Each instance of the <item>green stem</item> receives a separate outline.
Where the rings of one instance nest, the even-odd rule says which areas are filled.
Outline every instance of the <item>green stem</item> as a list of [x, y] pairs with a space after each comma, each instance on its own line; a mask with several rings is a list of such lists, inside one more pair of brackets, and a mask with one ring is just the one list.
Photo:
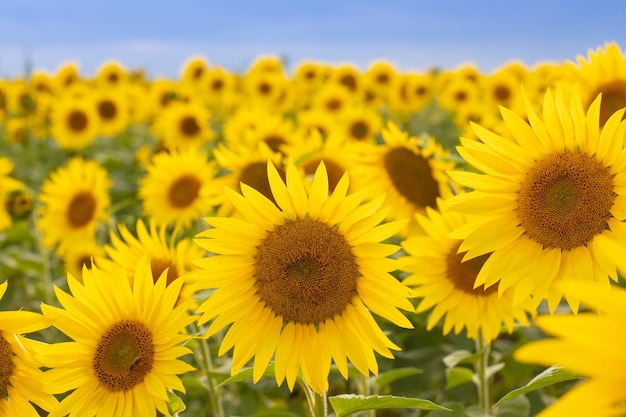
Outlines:
[[[207, 339], [202, 337], [198, 339], [199, 343], [201, 360], [199, 360], [207, 379], [207, 389], [210, 401], [212, 405], [213, 415], [217, 417], [225, 417], [223, 406], [221, 399], [220, 391], [213, 377], [210, 376], [213, 369], [211, 357]], [[196, 334], [200, 334], [200, 330], [195, 323], [192, 325]]]
[[52, 282], [52, 278], [50, 256], [50, 251], [43, 243], [43, 237], [41, 232], [36, 227], [36, 217], [35, 210], [33, 210], [30, 223], [30, 227], [35, 238], [38, 251], [41, 257], [42, 267], [42, 283], [44, 294], [44, 300], [45, 304], [52, 305], [54, 300], [54, 290]]
[[297, 381], [302, 388], [305, 394], [307, 400], [308, 408], [309, 413], [310, 417], [328, 417], [327, 400], [327, 396], [326, 392], [320, 395], [313, 390], [303, 379], [299, 377]]
[[477, 381], [478, 389], [478, 401], [480, 406], [484, 411], [486, 416], [490, 416], [491, 407], [490, 398], [490, 384], [488, 372], [490, 352], [491, 348], [490, 344], [485, 341], [481, 333], [479, 333], [476, 339], [476, 348], [477, 352], [481, 353], [476, 362], [475, 368], [478, 379]]
[[328, 413], [327, 406], [327, 396], [325, 391], [322, 395], [315, 393], [314, 400], [315, 398], [314, 411], [315, 412], [314, 417], [327, 417]]

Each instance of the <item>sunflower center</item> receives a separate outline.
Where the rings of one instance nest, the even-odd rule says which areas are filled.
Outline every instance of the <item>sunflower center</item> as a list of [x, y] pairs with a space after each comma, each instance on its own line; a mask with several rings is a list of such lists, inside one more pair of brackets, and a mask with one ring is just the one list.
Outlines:
[[105, 120], [111, 120], [116, 118], [117, 112], [117, 107], [112, 101], [108, 100], [104, 100], [99, 102], [97, 108], [98, 108], [98, 112], [101, 118]]
[[71, 201], [67, 213], [67, 218], [71, 226], [78, 228], [86, 225], [93, 219], [96, 208], [96, 200], [91, 192], [87, 191], [82, 191], [75, 195]]
[[350, 132], [351, 136], [358, 140], [362, 140], [366, 138], [368, 136], [369, 132], [369, 128], [368, 124], [362, 121], [357, 121], [352, 124], [350, 128]]
[[594, 236], [600, 233], [608, 227], [607, 221], [612, 217], [610, 211], [615, 198], [613, 178], [609, 170], [593, 157], [577, 150], [551, 154], [540, 160], [529, 170], [519, 192], [518, 201], [518, 218], [527, 235], [545, 247], [567, 250], [585, 245], [592, 240]]
[[173, 207], [182, 208], [187, 207], [198, 197], [201, 186], [200, 180], [194, 176], [190, 175], [184, 175], [177, 179], [171, 186], [168, 193], [168, 200]]
[[192, 78], [195, 80], [198, 80], [203, 76], [204, 72], [204, 68], [202, 67], [199, 67], [195, 68], [192, 74]]
[[92, 256], [88, 255], [84, 255], [79, 257], [76, 261], [77, 269], [78, 271], [82, 271], [83, 267], [85, 267], [85, 266], [89, 269], [91, 269], [92, 265]]
[[286, 144], [286, 140], [282, 137], [276, 134], [271, 134], [264, 138], [263, 141], [269, 146], [272, 151], [277, 152], [280, 150], [280, 146]]
[[612, 114], [626, 106], [626, 81], [622, 80], [616, 80], [603, 85], [596, 90], [591, 96], [594, 100], [598, 94], [602, 93], [602, 96], [600, 108], [600, 125], [603, 126]]
[[151, 331], [142, 322], [131, 320], [123, 320], [116, 323], [103, 334], [96, 348], [92, 363], [97, 377], [101, 384], [110, 392], [128, 391], [138, 384], [142, 382], [153, 366], [155, 353]]
[[507, 86], [503, 85], [498, 85], [494, 90], [494, 95], [497, 101], [500, 102], [506, 102], [511, 96], [511, 92], [509, 88]]
[[[329, 191], [332, 193], [336, 187], [339, 181], [346, 172], [345, 168], [332, 160], [324, 159], [323, 161], [327, 170]], [[306, 175], [314, 175], [322, 159], [317, 158], [313, 158], [303, 164], [303, 169]]]
[[109, 74], [107, 78], [110, 83], [115, 84], [119, 81], [119, 76], [117, 73], [113, 72]]
[[71, 130], [75, 132], [81, 132], [87, 127], [88, 121], [86, 114], [80, 110], [74, 110], [68, 115], [67, 119], [68, 125]]
[[489, 258], [490, 254], [486, 254], [463, 262], [464, 253], [457, 253], [460, 246], [460, 243], [450, 250], [446, 258], [447, 276], [457, 290], [476, 296], [486, 296], [497, 290], [497, 286], [491, 286], [484, 289], [484, 284], [474, 289], [474, 284], [477, 276], [485, 262]]
[[354, 76], [350, 74], [347, 74], [342, 76], [339, 80], [340, 84], [344, 86], [350, 90], [351, 91], [355, 91], [357, 86], [357, 82]]
[[436, 200], [439, 195], [439, 187], [437, 182], [432, 173], [428, 160], [406, 148], [400, 147], [392, 149], [386, 153], [384, 162], [386, 170], [392, 183], [398, 192], [410, 202], [419, 208], [432, 207], [436, 207]]
[[3, 336], [0, 335], [0, 398], [7, 398], [8, 394], [8, 388], [10, 381], [9, 381], [12, 374], [15, 366], [13, 360], [13, 353], [10, 345]]
[[166, 281], [166, 285], [170, 285], [179, 275], [176, 266], [172, 264], [169, 260], [161, 259], [157, 259], [151, 258], [150, 261], [153, 278], [153, 281], [156, 282], [164, 271], [169, 267], [167, 274]]
[[180, 122], [180, 127], [181, 131], [185, 136], [192, 137], [198, 134], [200, 130], [200, 127], [195, 117], [189, 116], [185, 116]]
[[259, 296], [275, 313], [288, 321], [299, 323], [320, 323], [341, 313], [351, 301], [355, 294], [359, 270], [350, 246], [341, 234], [327, 224], [307, 218], [294, 220], [278, 226], [268, 234], [259, 247], [255, 262], [255, 277]]
[[330, 99], [326, 104], [327, 109], [332, 112], [335, 112], [341, 109], [343, 103], [342, 102], [341, 100], [333, 98], [334, 99]]
[[454, 96], [456, 102], [460, 103], [465, 102], [468, 98], [467, 92], [465, 91], [458, 91]]
[[261, 94], [262, 95], [268, 95], [271, 93], [272, 89], [272, 88], [270, 84], [266, 82], [261, 82], [263, 83], [259, 84], [258, 90]]
[[[263, 162], [255, 162], [247, 165], [240, 173], [239, 182], [243, 183], [257, 190], [267, 198], [276, 204], [275, 200], [272, 193], [267, 175], [267, 165]], [[285, 178], [285, 174], [281, 169], [277, 169], [283, 181]]]
[[385, 84], [389, 83], [390, 79], [389, 75], [385, 73], [381, 73], [377, 75], [376, 79], [379, 84]]
[[224, 83], [221, 79], [217, 79], [213, 81], [211, 85], [213, 90], [215, 91], [219, 91], [223, 89]]

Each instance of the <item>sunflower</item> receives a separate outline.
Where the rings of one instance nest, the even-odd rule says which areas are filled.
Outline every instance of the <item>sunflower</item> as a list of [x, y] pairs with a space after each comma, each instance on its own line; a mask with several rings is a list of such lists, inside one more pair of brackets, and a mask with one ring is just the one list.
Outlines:
[[82, 273], [83, 268], [91, 268], [95, 260], [96, 259], [105, 256], [105, 251], [102, 245], [94, 239], [87, 238], [74, 241], [69, 241], [65, 247], [62, 255], [63, 265], [65, 272], [70, 274], [75, 277], [80, 278]]
[[345, 137], [352, 141], [362, 142], [377, 143], [377, 137], [380, 133], [383, 122], [382, 117], [376, 109], [364, 106], [351, 105], [341, 114], [339, 122], [341, 128], [338, 129]]
[[409, 72], [399, 75], [391, 89], [389, 96], [389, 103], [393, 111], [404, 115], [408, 115], [419, 111], [434, 100], [434, 93], [435, 89], [434, 80], [434, 76], [430, 73]]
[[[187, 282], [186, 274], [196, 268], [192, 261], [206, 255], [203, 251], [188, 238], [183, 237], [179, 239], [172, 235], [168, 236], [166, 227], [157, 227], [155, 223], [151, 222], [148, 229], [142, 220], [138, 220], [136, 224], [135, 233], [133, 233], [123, 224], [118, 225], [119, 236], [111, 232], [111, 244], [104, 247], [107, 257], [100, 257], [95, 261], [99, 268], [108, 271], [114, 271], [118, 266], [125, 266], [128, 278], [132, 281], [134, 270], [144, 256], [148, 257], [155, 282], [167, 268], [166, 284], [170, 285], [175, 279], [181, 279]], [[188, 285], [184, 285], [181, 296], [187, 299], [192, 297], [186, 290]]]
[[129, 121], [129, 111], [125, 95], [121, 89], [101, 88], [93, 90], [93, 100], [98, 117], [99, 135], [106, 137], [113, 137], [121, 133], [127, 128]]
[[358, 92], [360, 90], [362, 82], [362, 75], [359, 69], [355, 65], [345, 63], [335, 67], [330, 76], [330, 80], [348, 90], [349, 92], [354, 93]]
[[608, 119], [614, 112], [626, 107], [626, 56], [616, 43], [606, 43], [603, 48], [599, 47], [596, 51], [590, 50], [587, 59], [581, 56], [577, 57], [578, 65], [569, 62], [574, 77], [581, 87], [581, 94], [586, 110], [601, 92], [602, 100], [600, 111], [600, 125], [604, 125]]
[[508, 70], [504, 67], [495, 71], [491, 74], [481, 78], [480, 88], [482, 92], [482, 96], [485, 106], [492, 107], [496, 113], [498, 106], [504, 106], [517, 113], [523, 109], [523, 103], [521, 99], [521, 86], [523, 81], [518, 78], [512, 70]]
[[28, 142], [30, 135], [28, 124], [26, 119], [21, 117], [12, 117], [7, 120], [4, 127], [6, 132], [6, 139], [7, 143], [20, 144], [24, 144]]
[[94, 238], [99, 223], [108, 217], [106, 211], [110, 204], [109, 190], [112, 184], [106, 170], [95, 161], [74, 157], [65, 165], [52, 172], [49, 177], [43, 182], [39, 199], [43, 205], [40, 209], [40, 217], [36, 220], [37, 228], [43, 233], [43, 243], [50, 248], [60, 243], [61, 252], [65, 245], [77, 239]]
[[513, 292], [510, 287], [500, 297], [494, 287], [473, 287], [476, 275], [488, 257], [484, 255], [465, 262], [461, 261], [464, 255], [457, 252], [462, 241], [449, 238], [448, 234], [453, 230], [466, 224], [468, 220], [466, 215], [445, 210], [441, 199], [438, 199], [437, 209], [426, 207], [426, 215], [417, 214], [417, 219], [425, 234], [420, 236], [412, 236], [402, 242], [402, 247], [408, 254], [401, 270], [409, 274], [402, 282], [406, 285], [415, 288], [415, 295], [421, 299], [415, 312], [420, 313], [432, 309], [427, 325], [427, 330], [431, 330], [444, 316], [443, 329], [444, 336], [453, 330], [457, 334], [465, 328], [467, 337], [475, 340], [482, 337], [488, 344], [497, 338], [504, 324], [510, 334], [513, 330], [515, 321], [528, 327], [527, 313], [535, 314], [530, 299], [518, 306], [513, 306]]
[[370, 64], [363, 76], [370, 82], [368, 84], [373, 87], [376, 94], [386, 100], [388, 94], [398, 75], [398, 72], [393, 64], [384, 60], [376, 60]]
[[[284, 148], [286, 154], [295, 161], [305, 177], [312, 178], [320, 162], [324, 162], [328, 177], [329, 191], [332, 193], [345, 173], [351, 171], [355, 165], [355, 145], [345, 137], [339, 133], [332, 134], [325, 138], [317, 130], [307, 136], [300, 136], [297, 141]], [[355, 190], [349, 189], [348, 192], [352, 192]]]
[[342, 86], [334, 84], [327, 84], [326, 86], [318, 91], [312, 102], [312, 109], [317, 109], [324, 112], [332, 117], [339, 117], [350, 105], [356, 101], [356, 100], [349, 91]]
[[447, 82], [441, 88], [440, 86], [437, 92], [437, 104], [443, 109], [450, 112], [456, 112], [468, 107], [480, 106], [480, 95], [481, 91], [477, 83], [464, 77], [455, 76]]
[[218, 67], [212, 67], [207, 70], [203, 78], [201, 85], [205, 101], [210, 108], [217, 110], [224, 110], [222, 107], [228, 104], [229, 97], [232, 97], [234, 93], [236, 84], [235, 80], [236, 80], [235, 76], [225, 69]]
[[60, 147], [64, 149], [79, 150], [92, 143], [99, 133], [99, 119], [94, 102], [90, 96], [82, 96], [80, 97], [66, 97], [61, 99], [54, 104], [51, 110], [51, 131], [54, 139]]
[[[284, 179], [284, 171], [280, 164], [282, 153], [272, 151], [270, 147], [263, 142], [259, 142], [255, 147], [241, 146], [228, 147], [220, 144], [215, 148], [213, 154], [217, 163], [225, 173], [216, 179], [216, 183], [221, 191], [225, 187], [239, 191], [242, 183], [254, 189], [274, 202], [266, 167], [269, 158], [278, 166], [279, 171]], [[217, 211], [218, 216], [225, 217], [237, 214], [235, 207], [231, 204], [231, 200], [222, 192], [220, 206]]]
[[147, 168], [147, 174], [140, 179], [138, 195], [142, 202], [143, 212], [160, 225], [174, 225], [184, 228], [188, 227], [196, 220], [211, 213], [216, 203], [215, 199], [216, 189], [214, 185], [214, 178], [217, 172], [216, 165], [209, 161], [206, 153], [189, 149], [168, 153], [162, 152], [154, 155], [152, 162]]
[[58, 67], [56, 72], [53, 76], [54, 85], [54, 89], [58, 91], [62, 91], [70, 86], [75, 83], [81, 80], [80, 67], [78, 63], [74, 61], [68, 61], [63, 63]]
[[[476, 220], [454, 232], [455, 237], [465, 239], [459, 250], [467, 252], [465, 259], [492, 253], [477, 277], [476, 285], [490, 286], [499, 282], [500, 292], [516, 283], [515, 302], [531, 296], [537, 305], [543, 299], [547, 299], [550, 311], [554, 311], [563, 296], [560, 282], [578, 280], [603, 283], [610, 277], [617, 280], [616, 267], [626, 272], [626, 264], [621, 254], [626, 248], [626, 230], [622, 222], [626, 216], [625, 176], [626, 152], [623, 147], [626, 123], [620, 123], [624, 110], [615, 113], [600, 130], [599, 121], [601, 98], [597, 98], [585, 114], [581, 96], [576, 89], [568, 99], [558, 86], [554, 95], [549, 89], [543, 102], [543, 118], [535, 113], [530, 102], [526, 99], [526, 116], [529, 122], [506, 108], [500, 110], [508, 131], [506, 135], [498, 135], [478, 125], [472, 125], [480, 141], [462, 139], [458, 152], [469, 164], [483, 173], [467, 172], [450, 172], [450, 177], [474, 191], [450, 198], [448, 205], [454, 210], [477, 215]], [[571, 308], [577, 310], [577, 298], [566, 298]]]
[[180, 71], [180, 78], [181, 82], [185, 83], [196, 84], [196, 85], [201, 83], [208, 70], [209, 66], [208, 62], [204, 56], [200, 55], [194, 55], [189, 58], [184, 62]]
[[537, 417], [584, 416], [592, 416], [605, 417], [626, 415], [626, 395], [623, 388], [626, 383], [626, 361], [622, 351], [624, 334], [626, 330], [626, 291], [618, 286], [601, 286], [579, 282], [567, 284], [566, 293], [571, 294], [592, 311], [576, 314], [564, 314], [539, 316], [535, 322], [538, 328], [551, 337], [524, 345], [514, 353], [514, 358], [519, 361], [550, 366], [557, 365], [587, 378], [583, 382], [576, 385], [555, 402], [539, 413]]
[[36, 94], [52, 95], [55, 94], [53, 77], [45, 70], [38, 69], [33, 71], [30, 73], [28, 81], [34, 90]]
[[406, 132], [402, 131], [394, 123], [389, 122], [386, 128], [382, 129], [383, 144], [365, 144], [357, 150], [356, 163], [354, 169], [355, 189], [371, 188], [374, 195], [386, 193], [386, 205], [390, 206], [389, 219], [411, 219], [402, 235], [421, 232], [414, 217], [416, 213], [423, 213], [426, 207], [436, 207], [437, 197], [446, 198], [452, 195], [451, 181], [446, 174], [446, 170], [452, 169], [455, 165], [449, 158], [449, 154], [431, 138], [425, 140], [412, 137]]
[[295, 141], [297, 136], [296, 129], [292, 120], [285, 117], [281, 114], [271, 114], [259, 121], [258, 125], [253, 129], [249, 129], [244, 132], [241, 143], [239, 144], [254, 148], [260, 142], [265, 143], [272, 151], [277, 152], [281, 151], [287, 145]]
[[327, 66], [322, 63], [310, 60], [306, 60], [297, 64], [293, 76], [293, 86], [296, 90], [301, 91], [311, 92], [318, 88], [326, 78], [328, 70]]
[[41, 378], [46, 392], [61, 394], [71, 391], [49, 415], [49, 417], [76, 416], [85, 417], [104, 416], [156, 416], [156, 410], [169, 417], [167, 406], [167, 388], [185, 392], [184, 386], [177, 375], [193, 370], [191, 366], [178, 358], [192, 351], [180, 345], [189, 337], [182, 332], [196, 318], [188, 315], [185, 304], [175, 306], [182, 282], [166, 286], [165, 274], [154, 284], [148, 260], [144, 258], [136, 268], [132, 286], [122, 269], [112, 273], [101, 271], [96, 266], [83, 270], [82, 283], [69, 274], [68, 281], [72, 296], [55, 287], [56, 294], [62, 308], [42, 304], [43, 314], [54, 321], [54, 326], [72, 340], [51, 345], [41, 353], [42, 360], [49, 368]]
[[[46, 411], [50, 411], [57, 406], [58, 402], [52, 394], [45, 393], [41, 382], [42, 372], [40, 368], [43, 364], [34, 359], [34, 353], [40, 349], [42, 344], [22, 336], [22, 334], [43, 330], [49, 326], [49, 322], [39, 314], [27, 311], [1, 311], [0, 316], [0, 416], [13, 416], [36, 417], [40, 415], [32, 405], [35, 404]], [[0, 285], [0, 300], [4, 295], [8, 285], [7, 280]]]
[[157, 117], [155, 121], [154, 129], [157, 136], [168, 149], [180, 149], [191, 148], [198, 149], [214, 138], [214, 133], [209, 125], [210, 113], [202, 104], [196, 101], [180, 102], [173, 103], [165, 108]]
[[338, 129], [335, 117], [324, 110], [317, 108], [306, 110], [302, 110], [296, 113], [296, 122], [299, 129], [305, 135], [311, 134], [311, 132], [316, 131], [320, 132], [323, 136], [327, 136], [332, 132]]
[[129, 74], [123, 65], [123, 64], [116, 60], [109, 60], [100, 65], [96, 73], [95, 78], [96, 83], [105, 88], [115, 88], [124, 85], [129, 79]]
[[213, 320], [207, 330], [208, 337], [232, 323], [221, 344], [219, 355], [234, 347], [231, 372], [235, 374], [254, 356], [253, 381], [258, 381], [274, 355], [276, 381], [280, 386], [285, 379], [292, 390], [299, 371], [314, 391], [320, 394], [328, 389], [328, 375], [333, 359], [344, 378], [348, 376], [347, 359], [363, 374], [377, 373], [378, 368], [374, 352], [392, 358], [391, 349], [399, 349], [379, 328], [370, 311], [402, 327], [411, 328], [411, 322], [397, 309], [412, 310], [411, 291], [390, 274], [396, 267], [396, 261], [386, 257], [397, 251], [398, 246], [378, 243], [400, 230], [404, 222], [395, 222], [379, 225], [388, 211], [381, 208], [384, 195], [362, 206], [366, 193], [346, 195], [349, 179], [344, 176], [332, 195], [328, 193], [327, 175], [324, 164], [320, 164], [308, 193], [293, 162], [288, 163], [286, 184], [272, 163], [268, 162], [268, 175], [277, 206], [250, 187], [242, 184], [242, 195], [229, 189], [229, 196], [244, 218], [206, 218], [212, 228], [197, 235], [196, 243], [215, 255], [196, 261], [205, 271], [201, 278], [204, 287], [217, 289], [199, 306], [200, 324]]

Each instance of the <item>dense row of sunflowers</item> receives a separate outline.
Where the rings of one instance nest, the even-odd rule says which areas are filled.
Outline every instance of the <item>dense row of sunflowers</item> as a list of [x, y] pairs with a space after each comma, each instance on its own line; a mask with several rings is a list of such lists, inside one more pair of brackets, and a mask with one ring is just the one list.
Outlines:
[[[574, 61], [527, 66], [514, 61], [487, 75], [472, 65], [421, 72], [403, 72], [380, 60], [363, 71], [353, 66], [302, 62], [289, 75], [277, 57], [259, 57], [244, 74], [234, 74], [197, 56], [184, 63], [179, 79], [152, 79], [115, 61], [105, 62], [92, 78], [81, 74], [77, 63], [66, 63], [53, 74], [35, 70], [25, 78], [0, 80], [0, 269], [3, 316], [0, 326], [0, 416], [139, 416], [183, 414], [190, 415], [341, 416], [369, 409], [395, 409], [390, 415], [468, 416], [487, 415], [624, 415], [622, 337], [626, 323], [626, 293], [620, 288], [619, 273], [626, 270], [626, 165], [624, 107], [626, 103], [626, 56], [616, 44], [607, 44]], [[531, 381], [540, 366], [551, 368]], [[494, 392], [503, 397], [494, 407]]]

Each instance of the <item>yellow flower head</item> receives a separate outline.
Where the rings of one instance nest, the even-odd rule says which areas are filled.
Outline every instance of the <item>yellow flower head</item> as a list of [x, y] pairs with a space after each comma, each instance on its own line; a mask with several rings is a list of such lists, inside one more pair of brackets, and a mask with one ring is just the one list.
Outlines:
[[[520, 301], [532, 296], [536, 304], [545, 298], [553, 312], [563, 295], [559, 282], [577, 280], [604, 283], [610, 278], [617, 279], [616, 267], [625, 271], [626, 230], [623, 221], [626, 217], [626, 177], [623, 173], [626, 166], [626, 151], [623, 146], [626, 129], [626, 122], [621, 122], [624, 110], [614, 114], [601, 129], [598, 122], [602, 98], [597, 98], [585, 114], [581, 97], [575, 89], [569, 100], [558, 87], [555, 94], [549, 89], [545, 96], [542, 116], [535, 113], [530, 102], [526, 100], [527, 121], [504, 107], [501, 111], [508, 133], [498, 135], [478, 125], [473, 125], [479, 140], [461, 140], [463, 145], [457, 148], [461, 156], [480, 172], [449, 172], [452, 179], [474, 190], [451, 198], [447, 203], [452, 210], [477, 215], [475, 219], [454, 232], [454, 237], [465, 239], [459, 250], [468, 252], [464, 258], [469, 259], [488, 253], [492, 253], [478, 275], [476, 285], [490, 286], [499, 282], [500, 292], [516, 283], [515, 300]], [[566, 296], [571, 307], [577, 309], [578, 299]]]
[[72, 340], [50, 345], [40, 353], [42, 361], [49, 369], [41, 379], [47, 392], [55, 394], [68, 393], [48, 417], [125, 416], [153, 416], [158, 411], [167, 416], [167, 388], [185, 392], [183, 384], [177, 375], [190, 371], [192, 367], [178, 358], [192, 352], [181, 344], [189, 338], [182, 332], [196, 318], [188, 315], [186, 305], [176, 305], [182, 281], [167, 286], [165, 273], [155, 284], [148, 261], [145, 257], [136, 268], [132, 286], [122, 268], [112, 273], [103, 271], [94, 266], [83, 270], [82, 284], [72, 276], [67, 276], [71, 295], [55, 287], [56, 294], [62, 308], [42, 304], [43, 315], [53, 320], [54, 326]]
[[399, 349], [379, 328], [370, 311], [402, 327], [411, 328], [411, 323], [398, 309], [413, 310], [410, 289], [388, 273], [395, 270], [397, 261], [389, 258], [399, 248], [395, 245], [379, 243], [395, 234], [405, 223], [401, 221], [381, 224], [389, 209], [381, 209], [384, 195], [364, 204], [367, 194], [360, 192], [348, 195], [348, 176], [344, 175], [331, 195], [328, 191], [328, 178], [324, 164], [320, 164], [308, 192], [293, 161], [288, 164], [285, 183], [272, 163], [268, 162], [267, 169], [275, 204], [249, 186], [241, 184], [242, 195], [229, 189], [228, 194], [243, 218], [205, 218], [212, 228], [198, 234], [195, 242], [213, 254], [196, 262], [205, 271], [199, 279], [204, 288], [217, 289], [200, 305], [201, 323], [212, 321], [207, 331], [207, 337], [229, 326], [220, 348], [221, 355], [233, 348], [232, 373], [236, 373], [254, 356], [253, 381], [259, 381], [273, 356], [275, 361], [275, 377], [279, 385], [286, 379], [291, 390], [301, 370], [304, 380], [318, 393], [328, 390], [328, 376], [332, 360], [343, 376], [348, 377], [348, 360], [364, 375], [379, 372], [374, 351], [391, 359], [391, 349]]
[[474, 287], [476, 276], [489, 255], [485, 255], [463, 262], [463, 254], [458, 252], [461, 241], [448, 236], [451, 231], [467, 223], [469, 216], [446, 210], [440, 198], [437, 209], [427, 207], [425, 215], [418, 214], [417, 219], [425, 234], [410, 237], [401, 243], [407, 253], [406, 262], [401, 269], [409, 274], [402, 282], [415, 289], [415, 295], [421, 299], [415, 312], [419, 313], [432, 309], [426, 328], [431, 330], [443, 317], [443, 335], [453, 330], [457, 334], [465, 328], [468, 338], [474, 339], [483, 338], [488, 344], [498, 337], [504, 325], [509, 333], [513, 331], [515, 322], [528, 326], [527, 313], [534, 314], [531, 299], [519, 305], [514, 305], [512, 288], [499, 295], [495, 287], [486, 288], [482, 286]]
[[96, 162], [77, 157], [72, 159], [64, 166], [51, 173], [50, 177], [43, 182], [39, 199], [43, 205], [40, 210], [40, 217], [37, 221], [37, 228], [42, 231], [44, 244], [50, 248], [59, 243], [61, 252], [64, 245], [76, 239], [94, 238], [99, 223], [107, 219], [106, 210], [110, 204], [109, 190], [112, 185], [107, 171]]
[[[35, 359], [35, 354], [43, 347], [42, 343], [23, 337], [23, 333], [30, 333], [47, 328], [50, 322], [40, 314], [27, 311], [1, 311], [0, 316], [0, 415], [5, 416], [35, 417], [39, 416], [33, 405], [33, 403], [49, 412], [57, 406], [58, 402], [52, 394], [45, 392], [41, 381], [42, 375], [40, 368], [45, 365]], [[8, 285], [7, 280], [0, 285], [0, 300], [4, 295]]]
[[543, 411], [536, 415], [540, 417], [558, 417], [565, 416], [578, 417], [595, 416], [599, 417], [622, 416], [626, 413], [626, 395], [623, 388], [626, 383], [626, 360], [623, 354], [623, 341], [626, 330], [626, 290], [617, 286], [601, 286], [580, 282], [569, 282], [564, 289], [565, 293], [578, 300], [592, 311], [582, 313], [538, 316], [535, 324], [550, 337], [524, 345], [514, 353], [514, 358], [522, 362], [533, 363], [549, 366], [559, 366], [587, 378], [587, 380], [577, 385]]

